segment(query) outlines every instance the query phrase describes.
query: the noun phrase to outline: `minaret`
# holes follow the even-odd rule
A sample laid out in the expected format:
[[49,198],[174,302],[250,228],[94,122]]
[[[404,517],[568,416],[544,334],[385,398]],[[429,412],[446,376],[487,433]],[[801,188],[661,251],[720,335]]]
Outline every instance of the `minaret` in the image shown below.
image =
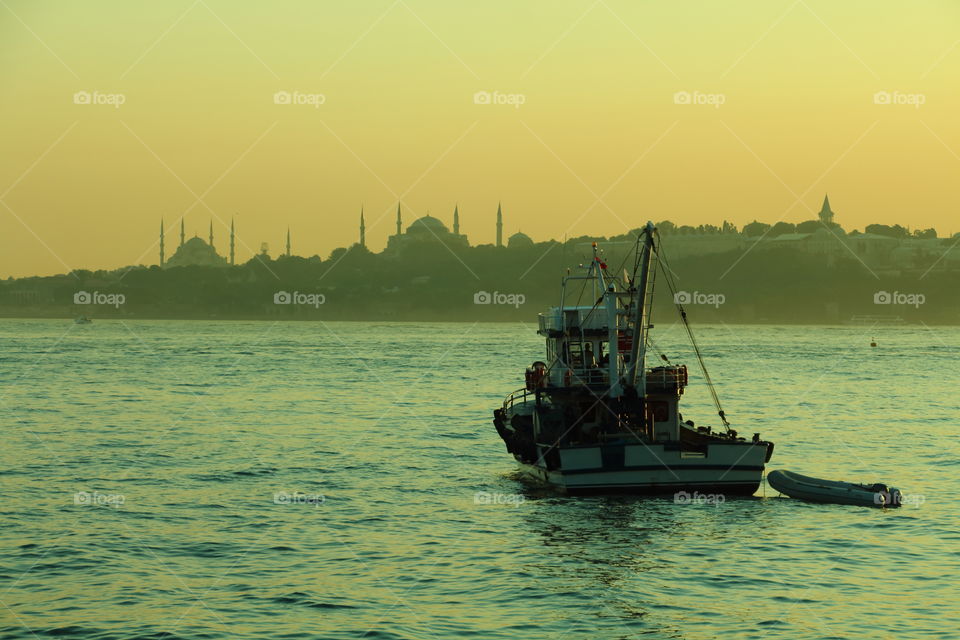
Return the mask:
[[453,216],[453,232],[456,236],[460,234],[459,216],[458,209],[458,205],[455,205],[455,208]]
[[209,244],[212,248],[214,243],[213,228],[213,224],[211,219],[210,223],[209,232]]
[[396,226],[396,236],[400,236],[402,232],[401,211],[401,206],[398,201],[397,215]]
[[185,232],[184,221],[182,217],[181,219],[180,241],[180,246],[182,247],[185,242]]
[[164,223],[162,218],[161,220],[159,242],[159,262],[160,266],[163,266],[165,261],[164,232]]
[[233,265],[235,264],[235,255],[234,251],[235,243],[235,238],[234,221],[231,217],[230,236],[229,250],[230,258],[230,264]]
[[359,228],[360,232],[360,238],[359,243],[361,247],[366,248],[365,239],[365,222],[364,217],[363,206],[361,207],[360,224]]
[[286,239],[286,256],[289,257],[291,256],[291,242],[290,229],[288,225],[288,227]]
[[496,247],[503,247],[502,238],[502,229],[503,225],[502,218],[502,210],[501,205],[498,201],[497,221],[496,236]]

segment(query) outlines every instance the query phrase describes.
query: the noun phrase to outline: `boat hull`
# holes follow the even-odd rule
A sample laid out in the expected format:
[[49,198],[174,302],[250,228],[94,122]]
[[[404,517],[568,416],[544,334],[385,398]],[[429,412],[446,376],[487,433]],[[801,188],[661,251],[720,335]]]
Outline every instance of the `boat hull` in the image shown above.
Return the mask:
[[752,495],[757,491],[762,480],[767,447],[742,442],[710,445],[697,452],[686,451],[676,443],[611,445],[568,448],[559,450],[559,466],[549,468],[547,447],[540,446],[541,454],[537,464],[518,460],[521,472],[530,479],[568,494],[625,493],[643,495],[666,495],[680,492],[731,495]]

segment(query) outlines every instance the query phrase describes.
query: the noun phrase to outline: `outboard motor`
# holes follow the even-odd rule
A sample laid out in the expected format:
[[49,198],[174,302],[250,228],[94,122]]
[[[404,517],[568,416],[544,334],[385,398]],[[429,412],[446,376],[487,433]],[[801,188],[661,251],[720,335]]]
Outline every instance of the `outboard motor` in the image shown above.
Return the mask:
[[891,487],[888,491],[888,500],[886,506],[894,507],[898,507],[902,505],[902,494],[900,490],[896,488]]
[[869,487],[875,492],[874,499],[875,503],[884,507],[899,507],[902,503],[902,495],[899,489],[894,488],[878,483]]

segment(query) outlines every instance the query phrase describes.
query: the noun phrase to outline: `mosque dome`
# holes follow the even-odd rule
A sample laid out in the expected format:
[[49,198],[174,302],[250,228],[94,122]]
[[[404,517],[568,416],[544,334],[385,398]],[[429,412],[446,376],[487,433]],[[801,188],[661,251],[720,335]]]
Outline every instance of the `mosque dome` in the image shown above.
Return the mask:
[[531,246],[534,244],[532,239],[527,235],[521,232],[517,232],[508,238],[508,247],[518,247]]
[[226,261],[223,257],[219,256],[213,247],[202,239],[197,236],[185,241],[183,245],[178,248],[172,257],[168,260],[164,266],[170,267],[175,266],[188,266],[192,265],[211,266],[226,266]]
[[406,230],[406,234],[418,234],[439,235],[450,234],[449,229],[445,226],[441,220],[432,216],[428,215],[415,220]]

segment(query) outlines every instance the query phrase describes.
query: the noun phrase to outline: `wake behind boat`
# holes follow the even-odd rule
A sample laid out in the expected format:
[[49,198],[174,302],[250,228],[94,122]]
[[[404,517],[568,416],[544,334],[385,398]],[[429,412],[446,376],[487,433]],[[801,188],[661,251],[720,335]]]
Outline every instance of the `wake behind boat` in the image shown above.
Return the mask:
[[[668,269],[663,268],[659,234],[649,222],[634,246],[632,272],[621,279],[609,272],[594,243],[593,258],[585,274],[564,277],[560,305],[539,316],[539,334],[546,338],[546,357],[526,370],[526,387],[510,394],[494,413],[494,425],[523,472],[532,478],[567,493],[665,493],[696,491],[751,495],[759,488],[765,465],[773,453],[773,443],[760,440],[758,433],[748,442],[730,428],[699,351],[682,304],[676,304],[725,428],[718,432],[682,419],[679,402],[689,379],[686,365],[670,364],[648,368],[646,364],[656,270],[660,267],[673,294],[677,293]],[[569,288],[595,302],[591,305],[566,305]]]

